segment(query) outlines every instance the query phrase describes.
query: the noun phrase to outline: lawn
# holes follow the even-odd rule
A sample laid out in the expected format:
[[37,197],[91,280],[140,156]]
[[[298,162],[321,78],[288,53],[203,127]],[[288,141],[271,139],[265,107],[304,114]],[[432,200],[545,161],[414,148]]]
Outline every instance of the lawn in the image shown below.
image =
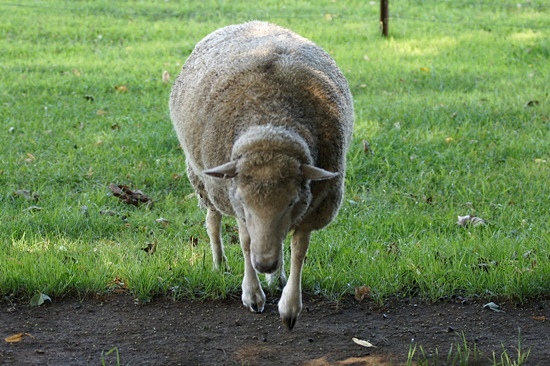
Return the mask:
[[[275,22],[309,38],[330,52],[348,79],[354,97],[356,118],[354,138],[349,154],[345,202],[337,219],[327,228],[314,234],[303,273],[305,291],[337,298],[366,285],[375,301],[394,295],[420,295],[431,300],[455,295],[511,298],[520,301],[550,294],[550,6],[544,1],[513,2],[494,0],[391,2],[390,37],[379,36],[379,2],[356,1],[261,1],[256,8],[245,1],[24,1],[0,4],[0,242],[0,294],[32,297],[36,293],[59,296],[110,291],[129,292],[143,302],[163,293],[179,297],[217,298],[240,292],[243,264],[233,219],[224,220],[226,249],[232,273],[214,272],[203,216],[185,173],[184,159],[168,115],[168,98],[172,83],[197,41],[220,26],[256,19]],[[126,185],[149,196],[154,204],[132,206],[113,196],[109,184]],[[470,215],[484,219],[480,225],[457,225],[458,216]]]

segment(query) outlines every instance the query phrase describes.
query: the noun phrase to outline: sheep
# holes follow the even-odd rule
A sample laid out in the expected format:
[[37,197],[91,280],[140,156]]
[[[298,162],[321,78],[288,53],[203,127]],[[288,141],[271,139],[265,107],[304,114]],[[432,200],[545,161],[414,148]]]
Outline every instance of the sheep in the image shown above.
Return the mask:
[[[301,277],[311,232],[327,226],[337,214],[343,198],[346,153],[350,143],[354,120],[352,97],[346,80],[332,58],[313,42],[277,25],[258,21],[219,28],[199,42],[185,63],[172,88],[169,104],[171,120],[186,157],[188,177],[199,198],[200,206],[207,209],[206,225],[216,269],[228,269],[220,232],[222,214],[235,217],[238,224],[239,237],[245,264],[242,285],[242,303],[252,312],[263,312],[266,300],[257,274],[264,273],[269,284],[279,283],[283,287],[278,307],[281,319],[288,329],[292,329],[302,308]],[[283,260],[283,243],[288,232],[292,232],[290,273],[287,282]]]

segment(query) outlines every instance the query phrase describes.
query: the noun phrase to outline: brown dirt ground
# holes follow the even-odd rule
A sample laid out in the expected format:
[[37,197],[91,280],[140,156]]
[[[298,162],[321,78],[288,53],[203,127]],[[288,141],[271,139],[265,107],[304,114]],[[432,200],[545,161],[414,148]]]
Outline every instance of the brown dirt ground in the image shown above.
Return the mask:
[[[549,365],[550,359],[550,299],[533,301],[522,305],[506,302],[499,303],[504,311],[499,313],[483,308],[483,301],[476,300],[452,299],[431,303],[418,299],[390,299],[382,307],[369,300],[358,302],[352,297],[336,302],[309,295],[304,295],[304,309],[294,329],[289,332],[280,324],[275,301],[267,305],[264,314],[253,314],[243,308],[239,299],[231,298],[221,301],[174,301],[169,298],[159,298],[147,304],[136,305],[129,295],[113,295],[94,299],[53,299],[53,303],[32,308],[25,303],[4,300],[0,302],[0,365],[87,365],[116,364],[116,352],[105,354],[116,346],[122,365],[403,365],[412,342],[423,348],[425,356],[440,354],[438,365],[444,365],[451,346],[464,345],[460,337],[463,333],[471,348],[474,344],[482,354],[480,365],[491,364],[493,350],[499,358],[504,346],[510,356],[515,357],[520,329],[523,350],[532,348],[527,365]],[[353,337],[370,341],[377,348],[366,348],[352,342]],[[18,333],[26,333],[20,342],[8,343],[4,339]]]

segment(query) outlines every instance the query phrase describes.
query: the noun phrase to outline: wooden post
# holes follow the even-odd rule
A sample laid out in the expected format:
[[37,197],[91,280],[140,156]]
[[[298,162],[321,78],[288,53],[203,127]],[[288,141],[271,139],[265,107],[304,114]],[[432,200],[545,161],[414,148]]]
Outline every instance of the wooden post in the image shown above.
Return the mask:
[[388,25],[389,17],[389,0],[380,0],[380,24],[381,32],[384,37],[388,37],[389,23]]

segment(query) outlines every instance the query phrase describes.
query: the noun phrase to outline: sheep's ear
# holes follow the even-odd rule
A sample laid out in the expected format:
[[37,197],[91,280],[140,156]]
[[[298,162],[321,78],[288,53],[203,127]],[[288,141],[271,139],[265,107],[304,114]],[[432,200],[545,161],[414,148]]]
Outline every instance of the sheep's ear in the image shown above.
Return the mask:
[[235,176],[237,175],[236,162],[232,161],[225,164],[203,171],[203,173],[209,176],[217,178],[226,178],[224,179],[236,177]]
[[338,176],[340,174],[337,172],[330,172],[320,168],[312,166],[313,165],[305,165],[305,164],[301,166],[301,169],[303,173],[305,179],[314,180],[323,180],[333,178]]

